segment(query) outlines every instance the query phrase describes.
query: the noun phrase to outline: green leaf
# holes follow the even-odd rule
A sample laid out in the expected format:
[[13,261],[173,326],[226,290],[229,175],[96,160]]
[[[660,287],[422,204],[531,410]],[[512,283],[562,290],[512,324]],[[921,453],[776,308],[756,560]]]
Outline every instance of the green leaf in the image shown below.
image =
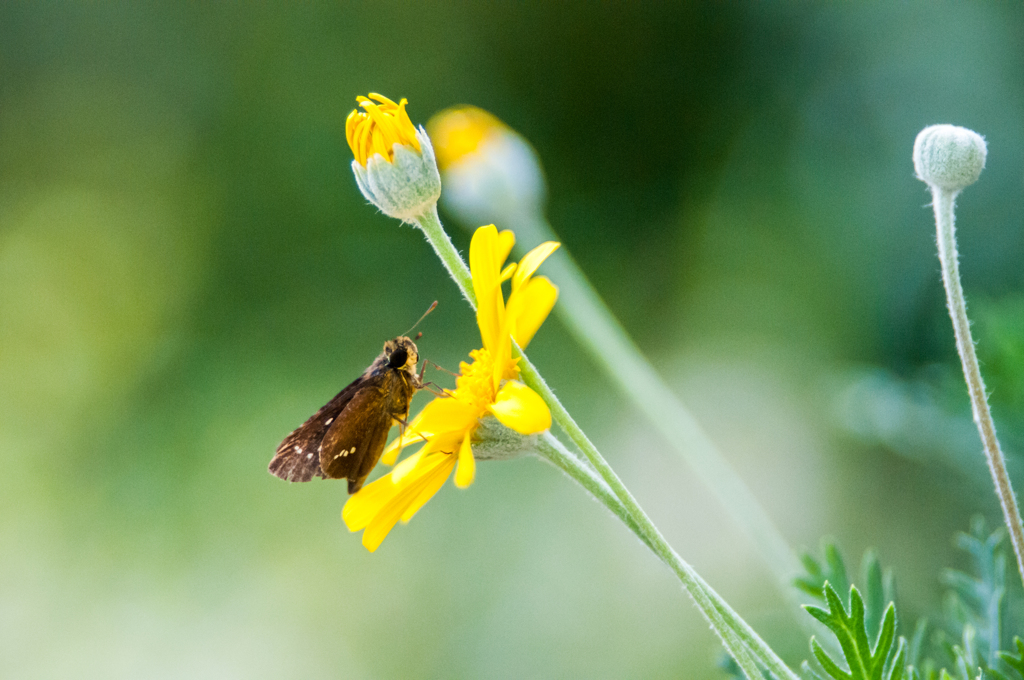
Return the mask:
[[893,575],[891,569],[882,570],[875,550],[869,548],[864,555],[861,568],[861,578],[865,588],[865,599],[866,611],[865,618],[868,635],[872,637],[877,636],[879,629],[887,604],[895,601],[895,588]]
[[1006,590],[1006,556],[1003,544],[1005,532],[1001,527],[989,534],[982,516],[972,519],[970,533],[958,533],[953,540],[956,546],[968,554],[971,560],[973,574],[951,569],[945,570],[941,576],[942,583],[951,589],[946,602],[947,617],[954,626],[962,631],[963,654],[969,666],[985,669],[995,664],[1001,647],[1003,609]]
[[832,583],[838,592],[846,592],[850,585],[845,564],[841,554],[834,542],[828,539],[823,539],[821,544],[824,557],[824,564],[818,562],[807,550],[801,554],[801,560],[808,575],[794,579],[794,585],[819,601],[823,601],[823,589],[826,582]]
[[812,636],[810,649],[821,666],[834,680],[900,680],[904,675],[905,642],[901,642],[898,651],[894,650],[896,619],[895,606],[890,602],[881,620],[875,645],[870,644],[865,623],[866,608],[860,593],[855,586],[850,586],[849,611],[844,607],[837,592],[827,581],[822,591],[828,609],[807,605],[804,610],[826,626],[835,636],[843,653],[848,670],[844,670],[820,645]]

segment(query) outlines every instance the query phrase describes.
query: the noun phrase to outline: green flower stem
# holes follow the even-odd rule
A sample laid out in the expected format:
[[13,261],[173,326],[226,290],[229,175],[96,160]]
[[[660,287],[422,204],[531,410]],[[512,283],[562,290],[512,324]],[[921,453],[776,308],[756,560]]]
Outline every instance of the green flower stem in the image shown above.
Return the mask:
[[420,228],[448,271],[451,277],[457,284],[475,312],[477,305],[470,270],[456,249],[440,221],[437,209],[436,202],[424,213],[412,221]]
[[[669,545],[642,511],[643,526],[639,525],[634,517],[600,477],[590,468],[568,451],[560,441],[548,432],[539,439],[537,449],[540,455],[568,474],[617,516],[651,549],[653,553],[675,572],[698,608],[748,678],[758,680],[762,679],[754,649],[774,655],[732,610]],[[793,678],[792,674],[777,657],[774,665],[762,660],[778,677]]]
[[976,355],[960,279],[955,234],[955,221],[954,206],[957,192],[930,185],[936,222],[938,251],[949,311],[969,393],[975,422],[978,428],[989,467],[1011,539],[1021,577],[1024,583],[1024,530],[1016,499],[1006,470],[1005,461],[997,437]]
[[[596,448],[547,385],[534,366],[518,347],[514,345],[514,353],[520,357],[519,365],[524,382],[532,388],[545,400],[552,412],[553,418],[587,457],[607,486],[619,500],[623,512],[633,520],[626,525],[638,529],[637,535],[664,561],[675,571],[715,631],[747,672],[752,667],[751,654],[780,679],[798,680],[796,676],[746,623],[671,548]],[[475,310],[476,304],[470,271],[454,247],[440,223],[435,207],[415,219],[466,298]],[[608,496],[596,494],[604,503]],[[758,680],[758,675],[747,675],[752,680]],[[609,505],[609,509],[616,513],[616,507]]]
[[[563,246],[562,253],[557,253],[545,262],[545,271],[560,287],[560,299],[555,311],[577,339],[655,428],[685,461],[726,510],[735,524],[745,531],[776,580],[779,591],[795,611],[799,611],[799,600],[792,585],[793,579],[802,572],[799,560],[785,539],[743,481],[721,454],[695,418],[666,384],[604,303],[587,278]],[[507,225],[524,237],[522,242],[532,244],[550,240],[560,240],[545,219],[523,214]]]
[[[797,678],[774,652],[738,614],[673,550],[607,462],[557,398],[534,366],[514,342],[514,352],[520,355],[519,365],[523,381],[538,393],[550,407],[554,419],[585,455],[601,477],[617,496],[627,512],[640,527],[642,537],[660,559],[673,569],[701,611],[725,643],[726,637],[714,624],[721,622],[739,636],[761,663],[779,678]],[[708,613],[713,608],[719,616],[714,618]]]
[[539,437],[537,447],[539,454],[573,479],[624,522],[643,543],[655,552],[655,546],[649,542],[639,526],[605,482],[587,465],[574,455],[549,431]]

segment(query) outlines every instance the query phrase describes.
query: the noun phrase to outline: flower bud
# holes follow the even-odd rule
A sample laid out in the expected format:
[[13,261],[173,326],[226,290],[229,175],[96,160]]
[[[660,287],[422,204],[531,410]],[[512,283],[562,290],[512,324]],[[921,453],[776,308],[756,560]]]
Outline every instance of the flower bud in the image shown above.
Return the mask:
[[408,222],[436,204],[441,192],[440,177],[431,142],[424,129],[414,127],[405,110],[407,100],[403,98],[398,104],[381,95],[372,93],[368,97],[356,97],[362,110],[354,109],[346,120],[346,137],[355,157],[352,167],[358,186],[365,197],[388,216]]
[[546,196],[545,180],[538,156],[530,144],[521,136],[490,113],[473,106],[461,106],[448,109],[437,114],[428,121],[427,127],[436,145],[439,164],[444,175],[445,191],[443,199],[445,207],[467,226],[498,222],[515,222],[520,216],[535,218],[541,215]]
[[986,144],[982,136],[966,128],[944,124],[927,127],[920,132],[915,141],[913,151],[913,159],[917,177],[930,185],[947,191],[958,192],[976,181],[985,165],[987,150]]

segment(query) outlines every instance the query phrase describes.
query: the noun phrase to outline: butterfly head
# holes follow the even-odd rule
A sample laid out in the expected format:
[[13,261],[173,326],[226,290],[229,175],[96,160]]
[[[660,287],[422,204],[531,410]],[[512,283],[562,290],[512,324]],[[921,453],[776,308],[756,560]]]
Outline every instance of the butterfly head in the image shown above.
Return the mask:
[[382,358],[387,368],[398,370],[404,370],[414,375],[418,361],[418,350],[414,342],[404,335],[385,342]]

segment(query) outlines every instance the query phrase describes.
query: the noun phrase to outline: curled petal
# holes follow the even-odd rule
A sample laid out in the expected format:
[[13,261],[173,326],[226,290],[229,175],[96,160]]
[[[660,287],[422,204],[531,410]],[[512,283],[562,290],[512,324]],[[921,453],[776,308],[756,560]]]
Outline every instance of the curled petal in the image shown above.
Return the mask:
[[511,334],[520,347],[525,348],[529,343],[551,311],[558,297],[558,289],[545,277],[533,277],[523,286],[510,295],[507,313]]
[[529,387],[517,381],[508,381],[501,388],[497,395],[494,403],[490,406],[490,410],[502,424],[522,434],[533,434],[549,429],[551,425],[551,417],[549,409],[541,397]]
[[470,433],[467,432],[461,443],[458,456],[458,465],[455,477],[455,485],[459,488],[466,488],[471,485],[475,477],[475,460],[472,451],[470,441]]
[[516,271],[513,278],[512,289],[514,291],[524,284],[536,271],[539,267],[561,244],[553,241],[548,241],[534,248],[522,258]]

